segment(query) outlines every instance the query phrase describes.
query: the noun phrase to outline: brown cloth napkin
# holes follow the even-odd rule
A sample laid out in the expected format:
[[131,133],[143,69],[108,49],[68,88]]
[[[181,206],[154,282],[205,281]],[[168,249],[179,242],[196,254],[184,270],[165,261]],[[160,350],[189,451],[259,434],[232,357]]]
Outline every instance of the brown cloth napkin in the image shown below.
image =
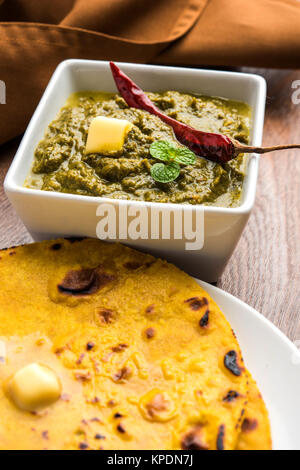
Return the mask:
[[13,0],[0,0],[0,79],[6,83],[6,104],[0,104],[0,145],[23,132],[52,73],[59,62],[68,58],[82,58],[199,66],[237,66],[241,65],[284,68],[297,68],[300,64],[300,0],[294,0]]

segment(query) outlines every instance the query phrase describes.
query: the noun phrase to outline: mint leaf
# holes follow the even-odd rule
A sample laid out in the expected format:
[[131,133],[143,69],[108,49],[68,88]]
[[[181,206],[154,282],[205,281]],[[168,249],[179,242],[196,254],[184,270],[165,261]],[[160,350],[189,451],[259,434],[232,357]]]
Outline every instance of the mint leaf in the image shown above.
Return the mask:
[[157,159],[164,161],[168,161],[173,157],[175,156],[176,149],[170,142],[161,140],[160,141],[156,141],[151,144],[150,148],[150,152],[151,156]]
[[153,157],[166,163],[156,163],[151,168],[151,175],[156,182],[167,183],[175,180],[180,174],[180,164],[185,165],[190,165],[196,163],[196,155],[187,148],[174,146],[171,142],[161,140],[153,142],[150,147],[150,155]]
[[174,160],[179,163],[186,165],[190,165],[195,163],[196,161],[196,156],[192,151],[185,147],[178,147],[177,149],[176,147],[176,152]]
[[150,148],[150,152],[151,156],[162,161],[174,161],[181,164],[186,165],[190,165],[196,163],[196,155],[190,150],[186,147],[178,147],[174,146],[171,142],[160,140],[161,141],[156,141],[151,144]]
[[151,168],[151,175],[154,180],[158,182],[165,183],[167,183],[173,181],[179,176],[180,172],[180,167],[178,163],[174,162],[169,162],[167,165],[162,163],[158,163],[154,164]]

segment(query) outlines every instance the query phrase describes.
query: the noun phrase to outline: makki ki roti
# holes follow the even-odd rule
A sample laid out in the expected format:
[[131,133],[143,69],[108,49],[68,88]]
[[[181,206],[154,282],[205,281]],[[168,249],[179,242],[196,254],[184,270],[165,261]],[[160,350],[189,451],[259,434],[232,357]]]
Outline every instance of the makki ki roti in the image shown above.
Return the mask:
[[[118,244],[109,244],[93,239],[74,240],[60,239],[13,248],[0,252],[0,275],[1,279],[0,302],[0,338],[4,357],[0,365],[0,414],[0,449],[232,449],[247,444],[244,439],[238,443],[248,398],[249,374],[245,368],[238,343],[230,326],[218,307],[210,297],[194,280],[171,264]],[[20,410],[13,401],[7,385],[15,373],[33,362],[54,370],[61,385],[61,397],[46,408],[28,411]]]

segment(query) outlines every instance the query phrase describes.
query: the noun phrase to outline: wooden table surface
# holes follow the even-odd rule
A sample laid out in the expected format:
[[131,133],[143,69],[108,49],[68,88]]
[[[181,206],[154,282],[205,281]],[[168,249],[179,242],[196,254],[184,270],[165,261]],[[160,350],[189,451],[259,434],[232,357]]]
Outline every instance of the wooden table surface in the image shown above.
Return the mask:
[[[244,301],[262,313],[283,331],[293,341],[300,340],[300,151],[293,150],[268,154],[261,157],[256,203],[252,214],[235,251],[217,285]],[[291,98],[293,90],[291,86],[292,82],[300,79],[300,71],[289,71],[242,69],[264,75],[268,84],[268,94],[264,135],[264,145],[287,143],[300,143],[300,105],[293,104]],[[3,180],[18,145],[18,140],[0,148],[0,248],[30,242],[31,237],[9,203],[3,192]]]

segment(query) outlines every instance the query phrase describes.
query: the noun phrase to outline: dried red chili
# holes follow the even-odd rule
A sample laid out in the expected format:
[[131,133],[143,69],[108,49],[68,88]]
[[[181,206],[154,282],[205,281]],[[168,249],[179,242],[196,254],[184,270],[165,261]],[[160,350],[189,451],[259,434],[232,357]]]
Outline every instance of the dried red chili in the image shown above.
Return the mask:
[[160,119],[173,128],[174,133],[179,142],[187,147],[197,155],[205,158],[211,161],[223,164],[234,158],[241,153],[266,153],[276,150],[280,150],[292,148],[300,148],[300,145],[289,145],[270,147],[254,147],[241,144],[237,141],[221,134],[209,133],[197,130],[170,117],[165,114],[155,106],[146,94],[113,62],[110,62],[111,71],[117,87],[121,95],[129,106],[135,108],[144,110],[159,117]]

